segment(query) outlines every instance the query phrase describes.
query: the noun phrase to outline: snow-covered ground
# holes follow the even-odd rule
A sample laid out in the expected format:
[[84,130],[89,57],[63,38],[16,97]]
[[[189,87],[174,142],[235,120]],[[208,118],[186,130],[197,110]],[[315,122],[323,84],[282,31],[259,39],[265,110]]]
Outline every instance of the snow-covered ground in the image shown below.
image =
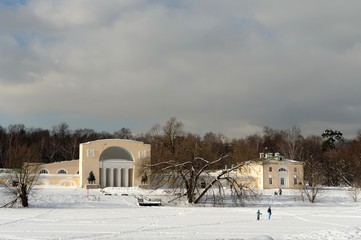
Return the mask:
[[[144,195],[155,198],[165,198],[164,193],[159,191],[153,192],[135,188],[109,188],[102,192],[98,189],[62,188],[39,188],[34,191],[30,199],[30,208],[0,208],[0,239],[14,240],[47,239],[166,239],[255,239],[259,240],[278,239],[320,239],[324,240],[361,239],[361,203],[353,201],[347,190],[342,188],[335,188],[325,189],[321,194],[318,202],[314,204],[303,201],[297,192],[290,190],[284,190],[282,196],[274,196],[272,190],[262,192],[260,200],[251,205],[243,207],[198,207],[184,205],[180,206],[143,207],[139,206],[134,196]],[[268,205],[272,207],[273,212],[271,220],[267,219],[267,211]],[[0,188],[0,204],[6,201],[3,188]],[[261,220],[256,222],[256,213],[259,208],[263,214]]]

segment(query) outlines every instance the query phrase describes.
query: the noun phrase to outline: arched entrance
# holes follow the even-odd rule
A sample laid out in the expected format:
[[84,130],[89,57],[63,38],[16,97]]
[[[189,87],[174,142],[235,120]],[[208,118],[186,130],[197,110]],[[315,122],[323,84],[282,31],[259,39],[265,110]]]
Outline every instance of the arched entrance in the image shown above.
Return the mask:
[[279,187],[282,188],[288,188],[289,183],[288,182],[288,172],[286,168],[282,167],[281,168],[280,167],[278,171],[279,181]]
[[129,187],[133,186],[134,172],[134,159],[131,153],[127,150],[121,147],[113,146],[107,148],[101,153],[99,161],[100,175],[100,185],[103,187]]

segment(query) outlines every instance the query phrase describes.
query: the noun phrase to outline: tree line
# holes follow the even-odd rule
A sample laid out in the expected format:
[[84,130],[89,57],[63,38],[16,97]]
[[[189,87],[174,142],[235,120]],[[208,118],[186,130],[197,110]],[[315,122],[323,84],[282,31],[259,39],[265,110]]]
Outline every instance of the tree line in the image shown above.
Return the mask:
[[78,159],[79,157],[79,144],[98,139],[110,139],[114,138],[127,139],[135,139],[129,128],[122,128],[114,133],[104,132],[97,132],[91,129],[82,128],[82,129],[71,130],[67,123],[60,123],[60,124],[53,126],[51,130],[36,128],[28,128],[23,124],[16,124],[10,125],[6,128],[0,126],[0,168],[20,168],[24,162],[31,162],[50,163],[60,161]]
[[[59,161],[79,159],[79,144],[98,139],[131,139],[151,144],[151,164],[163,163],[170,160],[187,161],[191,159],[202,159],[214,163],[210,167],[214,169],[230,168],[248,160],[257,159],[260,152],[277,152],[287,158],[305,162],[304,173],[305,181],[310,184],[321,184],[330,186],[349,185],[361,185],[361,177],[359,173],[361,169],[361,130],[354,139],[344,139],[340,131],[320,129],[320,135],[303,136],[299,127],[295,126],[290,129],[275,129],[264,126],[262,134],[254,134],[244,137],[231,139],[220,133],[209,132],[201,136],[184,130],[183,123],[175,118],[171,118],[162,126],[158,124],[145,134],[133,135],[127,127],[111,133],[107,132],[97,132],[91,129],[81,129],[71,130],[67,123],[63,123],[53,126],[51,130],[36,128],[28,128],[22,124],[16,124],[10,125],[6,128],[0,126],[0,168],[20,168],[24,162],[33,162],[50,163]],[[223,161],[216,161],[221,157]],[[223,159],[224,155],[228,157]]]

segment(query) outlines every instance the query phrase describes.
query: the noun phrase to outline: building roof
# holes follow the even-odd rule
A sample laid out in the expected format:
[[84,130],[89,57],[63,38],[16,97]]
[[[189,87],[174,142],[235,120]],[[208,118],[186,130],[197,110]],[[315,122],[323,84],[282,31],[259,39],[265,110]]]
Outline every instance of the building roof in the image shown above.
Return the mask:
[[256,163],[264,165],[265,164],[272,164],[287,163],[300,164],[304,164],[304,162],[291,159],[288,159],[278,153],[272,154],[274,153],[260,153],[260,158],[248,161],[247,163]]

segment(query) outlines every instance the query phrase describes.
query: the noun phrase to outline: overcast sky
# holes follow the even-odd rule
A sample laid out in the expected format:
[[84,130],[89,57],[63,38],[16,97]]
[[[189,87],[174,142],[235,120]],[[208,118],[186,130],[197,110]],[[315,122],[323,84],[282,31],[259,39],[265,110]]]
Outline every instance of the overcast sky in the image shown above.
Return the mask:
[[230,137],[242,137],[261,132],[264,126],[276,129],[289,129],[295,125],[300,127],[303,135],[320,135],[326,128],[343,132],[346,137],[353,138],[361,127],[361,13],[361,0],[341,1],[290,1],[166,0],[76,0],[62,1],[40,0],[0,0],[0,125],[6,127],[11,124],[21,123],[28,127],[49,129],[62,122],[67,122],[71,129],[85,128],[113,132],[122,128],[130,128],[133,134],[147,132],[155,124],[163,124],[173,116],[183,122],[185,130],[202,135],[208,132],[222,133]]

